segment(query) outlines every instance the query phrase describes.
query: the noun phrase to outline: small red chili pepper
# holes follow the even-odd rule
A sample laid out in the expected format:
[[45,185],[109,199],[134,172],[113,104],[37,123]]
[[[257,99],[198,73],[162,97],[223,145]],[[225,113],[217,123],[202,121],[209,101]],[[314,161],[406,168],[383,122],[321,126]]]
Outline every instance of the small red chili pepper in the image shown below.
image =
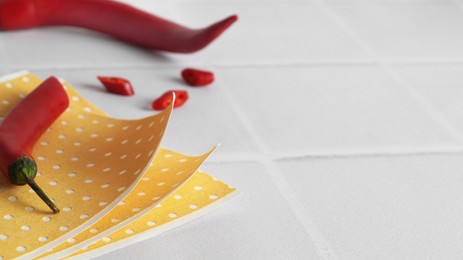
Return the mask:
[[155,110],[163,110],[169,106],[172,102],[173,97],[173,93],[175,93],[175,97],[174,108],[180,107],[181,106],[188,100],[189,96],[187,91],[179,90],[171,90],[166,92],[152,103],[152,108]]
[[116,77],[112,77],[96,76],[109,92],[121,95],[124,95],[129,96],[134,95],[134,91],[131,83],[127,79]]
[[6,116],[0,126],[0,169],[3,175],[9,179],[10,183],[21,186],[27,184],[31,187],[42,200],[52,209],[53,213],[58,213],[59,209],[57,207],[37,184],[34,180],[37,172],[37,165],[31,154],[33,146],[41,136],[60,115],[65,111],[69,104],[68,96],[60,82],[55,77],[50,77],[17,104]]
[[186,68],[188,69],[184,69],[181,73],[181,75],[185,82],[192,86],[206,86],[210,84],[214,81],[214,75],[213,73],[209,71],[205,71],[191,68]]
[[197,51],[205,47],[219,36],[232,24],[238,19],[235,14],[203,29],[191,29],[135,8],[129,5],[115,1],[88,0],[0,0],[0,30],[12,30],[25,29],[43,26],[59,26],[59,25],[80,27],[106,34],[123,41],[148,49],[182,53],[189,53]]

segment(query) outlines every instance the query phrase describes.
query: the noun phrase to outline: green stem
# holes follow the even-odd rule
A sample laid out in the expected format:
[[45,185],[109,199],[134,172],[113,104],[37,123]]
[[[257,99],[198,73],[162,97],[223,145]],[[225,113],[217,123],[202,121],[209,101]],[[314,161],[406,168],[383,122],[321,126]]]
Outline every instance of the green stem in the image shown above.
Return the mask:
[[28,178],[27,183],[36,193],[50,208],[53,212],[55,214],[60,212],[60,211],[56,205],[54,203],[45,193],[37,184],[33,179],[29,179]]
[[20,157],[13,162],[13,163],[8,166],[8,175],[11,183],[17,185],[23,185],[28,184],[36,193],[50,208],[55,214],[59,212],[58,207],[54,203],[37,184],[34,180],[37,173],[37,166],[35,162],[32,158],[25,156],[20,156]]

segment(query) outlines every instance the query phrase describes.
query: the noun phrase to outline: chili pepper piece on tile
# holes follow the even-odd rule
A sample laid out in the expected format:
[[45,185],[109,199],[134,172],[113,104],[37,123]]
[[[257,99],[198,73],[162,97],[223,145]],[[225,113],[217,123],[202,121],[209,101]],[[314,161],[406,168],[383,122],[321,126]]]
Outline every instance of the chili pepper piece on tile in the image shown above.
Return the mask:
[[37,184],[34,180],[37,174],[37,165],[32,155],[32,150],[35,144],[40,137],[61,114],[65,111],[69,104],[68,96],[60,82],[54,77],[50,77],[41,84],[33,91],[17,104],[7,115],[0,126],[0,169],[12,184],[22,186],[28,184],[42,200],[52,209],[53,213],[58,213],[59,209]]
[[118,77],[112,77],[98,76],[99,81],[101,82],[108,91],[115,94],[129,96],[134,95],[134,90],[132,85],[130,81],[126,79]]
[[200,70],[192,68],[185,68],[181,73],[181,75],[185,82],[191,86],[200,87],[206,86],[210,84],[214,81],[214,75],[212,72],[208,71]]
[[169,106],[172,102],[174,95],[172,94],[175,94],[175,98],[174,107],[175,108],[182,106],[188,100],[189,96],[187,91],[179,90],[171,90],[166,92],[161,96],[155,100],[154,100],[152,104],[152,108],[155,110],[163,110]]

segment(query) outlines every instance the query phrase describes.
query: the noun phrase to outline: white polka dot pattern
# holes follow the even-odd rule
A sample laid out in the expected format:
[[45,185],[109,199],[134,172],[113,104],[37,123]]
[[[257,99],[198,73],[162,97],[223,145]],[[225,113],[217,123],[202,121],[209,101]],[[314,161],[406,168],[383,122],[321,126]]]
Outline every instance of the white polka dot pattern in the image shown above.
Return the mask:
[[[109,118],[100,110],[81,97],[70,85],[64,84],[71,101],[71,106],[40,140],[34,152],[41,171],[38,175],[47,188],[47,193],[55,195],[61,201],[67,201],[67,205],[60,205],[63,212],[58,215],[40,216],[38,220],[43,225],[27,224],[23,215],[10,210],[12,214],[1,214],[3,221],[15,221],[21,219],[15,228],[32,235],[30,241],[21,242],[0,231],[0,245],[15,249],[7,254],[0,253],[0,260],[26,254],[42,245],[46,256],[67,248],[71,253],[84,246],[82,252],[94,250],[121,240],[170,223],[174,223],[189,214],[215,203],[236,190],[197,170],[210,153],[198,157],[187,156],[161,148],[156,152],[171,110],[165,111],[155,116],[141,120],[123,121]],[[4,88],[20,92],[20,94],[5,97],[4,108],[0,107],[0,120],[14,103],[40,81],[33,75],[29,74],[2,84]],[[74,238],[65,235],[78,225],[86,221],[113,202],[118,204],[102,218]],[[25,196],[33,190],[29,190],[9,194],[5,197],[11,203],[27,200],[31,206],[22,207],[25,212],[44,212],[44,207],[33,204],[34,199]],[[125,192],[137,179],[141,179],[131,192],[121,202],[115,199]],[[46,244],[61,236],[63,243],[54,249],[47,248]],[[82,244],[90,238],[98,238],[99,242],[92,245]],[[103,236],[104,232],[115,227],[117,231],[108,236]],[[136,220],[127,225],[123,221],[135,218]],[[6,191],[0,187],[0,196]],[[68,221],[64,221],[62,216],[69,217]],[[49,172],[55,172],[51,177]]]
[[[211,154],[213,150],[203,155],[194,157],[180,154],[173,151],[167,150],[161,148],[156,154],[154,160],[158,163],[153,163],[148,169],[143,178],[126,198],[118,206],[114,208],[94,224],[73,238],[77,241],[75,244],[63,243],[54,248],[53,252],[42,254],[40,257],[50,256],[60,251],[73,247],[82,247],[81,243],[91,238],[102,239],[103,237],[100,233],[112,228],[119,223],[135,216],[143,210],[152,208],[169,194],[179,188],[181,184],[188,180],[197,170],[207,157]],[[187,164],[179,164],[178,161],[186,158],[195,163]],[[159,182],[165,183],[161,187],[153,188]],[[165,154],[171,155],[167,160]],[[178,171],[183,173],[177,176]],[[148,199],[140,199],[140,197],[145,197]]]
[[[26,187],[11,187],[5,178],[0,177],[0,199],[2,203],[0,210],[0,223],[1,231],[0,248],[10,248],[14,250],[1,250],[0,256],[5,259],[11,259],[31,252],[59,238],[63,241],[68,239],[68,232],[80,226],[110,205],[117,203],[128,190],[120,191],[119,187],[131,187],[138,179],[143,177],[144,170],[151,162],[150,153],[158,147],[171,111],[167,110],[154,116],[138,120],[119,120],[108,117],[78,94],[73,88],[67,85],[66,90],[70,97],[70,106],[40,139],[32,152],[37,161],[40,173],[35,180],[57,204],[61,209],[60,214],[45,216],[50,212],[45,204]],[[3,103],[0,107],[0,117],[4,117],[7,113],[20,99],[20,94],[27,94],[42,81],[30,73],[17,78],[0,83],[0,99]],[[128,140],[121,150],[123,140]],[[121,159],[123,155],[129,158],[125,160]],[[120,174],[121,172],[137,174]],[[140,155],[138,159],[131,159]],[[27,236],[22,233],[27,232]]]
[[[72,256],[84,256],[85,253],[99,249],[108,245],[137,235],[149,231],[156,231],[156,228],[163,227],[163,230],[167,230],[166,226],[181,220],[181,218],[216,203],[222,199],[230,195],[237,190],[220,181],[202,172],[198,171],[182,186],[174,193],[164,200],[161,206],[156,207],[134,221],[110,235],[106,236],[106,240],[95,243],[71,255]],[[202,186],[200,190],[194,189],[198,186]]]

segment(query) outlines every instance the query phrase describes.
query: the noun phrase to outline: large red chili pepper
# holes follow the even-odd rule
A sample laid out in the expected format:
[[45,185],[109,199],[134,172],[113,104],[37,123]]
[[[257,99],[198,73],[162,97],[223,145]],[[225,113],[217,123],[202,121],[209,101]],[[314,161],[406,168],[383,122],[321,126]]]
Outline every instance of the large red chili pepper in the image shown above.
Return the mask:
[[152,108],[155,110],[163,110],[169,106],[172,102],[173,98],[173,93],[175,93],[174,109],[181,106],[188,100],[189,96],[187,91],[179,90],[171,90],[166,92],[161,96],[155,100],[154,100],[152,104]]
[[237,20],[236,14],[203,29],[191,29],[145,12],[123,3],[105,0],[0,0],[0,29],[7,30],[27,29],[42,26],[61,25],[81,27],[107,34],[119,39],[145,48],[170,52],[189,53],[197,51],[205,47],[215,39],[232,24]]
[[68,96],[60,82],[55,77],[50,77],[22,100],[9,112],[0,125],[0,169],[13,185],[23,185],[28,184],[51,209],[55,213],[60,212],[57,207],[34,181],[37,171],[37,166],[31,154],[32,148],[40,137],[50,126],[65,110],[69,104]]

